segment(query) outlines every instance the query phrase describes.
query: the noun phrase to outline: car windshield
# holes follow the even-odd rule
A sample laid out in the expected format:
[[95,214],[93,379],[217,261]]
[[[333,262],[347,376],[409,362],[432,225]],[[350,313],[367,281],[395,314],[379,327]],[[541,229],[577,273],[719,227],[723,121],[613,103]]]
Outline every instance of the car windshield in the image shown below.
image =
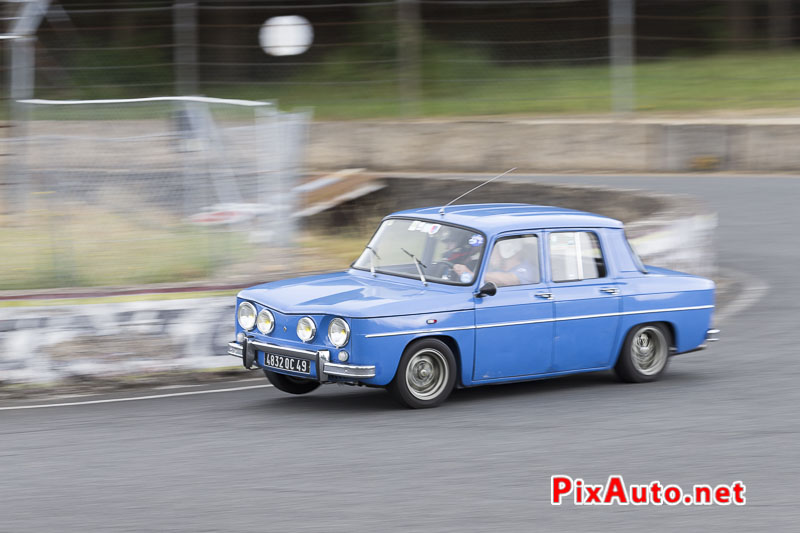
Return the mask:
[[440,283],[467,285],[472,283],[485,247],[485,236],[474,230],[429,221],[408,219],[388,219],[383,222],[361,255],[353,264],[353,268]]

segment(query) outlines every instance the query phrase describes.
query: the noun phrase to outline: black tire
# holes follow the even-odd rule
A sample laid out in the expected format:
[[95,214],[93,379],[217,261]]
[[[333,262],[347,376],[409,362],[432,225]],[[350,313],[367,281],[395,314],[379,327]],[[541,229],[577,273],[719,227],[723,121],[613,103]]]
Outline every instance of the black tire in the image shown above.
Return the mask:
[[312,380],[295,377],[277,373],[268,370],[264,370],[265,375],[272,385],[276,388],[284,392],[297,395],[309,393],[320,387],[320,383]]
[[657,380],[665,371],[668,365],[671,342],[670,333],[664,325],[657,323],[649,323],[636,325],[627,334],[614,369],[618,377],[623,381],[633,383],[651,382]]
[[399,363],[395,377],[388,387],[393,397],[402,404],[410,408],[431,408],[439,405],[450,395],[455,386],[457,369],[455,358],[449,347],[442,341],[435,339],[422,339],[409,345],[404,352]]

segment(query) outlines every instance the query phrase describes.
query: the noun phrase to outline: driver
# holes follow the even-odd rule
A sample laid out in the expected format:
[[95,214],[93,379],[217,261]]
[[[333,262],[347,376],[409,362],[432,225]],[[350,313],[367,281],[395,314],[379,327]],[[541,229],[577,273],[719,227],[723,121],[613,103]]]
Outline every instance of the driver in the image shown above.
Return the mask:
[[[530,284],[536,282],[536,271],[533,266],[524,260],[522,252],[523,244],[519,238],[499,240],[492,251],[484,281],[495,283],[498,287]],[[472,270],[462,264],[455,264],[453,268],[461,277],[465,274],[473,276]]]
[[[458,263],[463,266],[468,265],[467,270],[471,272],[470,268],[475,268],[480,257],[480,245],[483,243],[481,235],[473,235],[470,237],[462,232],[453,230],[448,228],[442,238],[442,242],[444,249],[441,255],[441,260],[452,265],[454,270],[462,282],[467,282],[471,281],[472,277],[471,273],[464,276],[454,268]],[[450,278],[449,273],[442,276],[446,279]]]
[[442,254],[442,260],[452,263],[462,263],[466,262],[470,255],[475,252],[475,248],[469,245],[466,237],[460,238],[456,231],[448,229],[441,239],[445,250]]

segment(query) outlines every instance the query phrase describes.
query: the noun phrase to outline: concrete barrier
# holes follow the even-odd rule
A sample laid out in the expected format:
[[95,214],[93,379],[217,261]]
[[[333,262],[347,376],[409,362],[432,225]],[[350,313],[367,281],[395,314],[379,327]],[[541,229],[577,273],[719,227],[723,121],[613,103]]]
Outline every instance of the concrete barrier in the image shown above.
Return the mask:
[[516,167],[523,171],[585,171],[673,172],[696,171],[796,171],[800,165],[800,119],[789,118],[680,120],[676,119],[498,119],[338,122],[317,122],[312,124],[308,158],[310,166],[321,169],[363,167],[378,171],[488,171]]
[[160,372],[217,368],[236,365],[236,359],[225,355],[228,342],[233,338],[234,297],[212,297],[207,298],[43,306],[0,308],[0,383],[54,382],[91,376],[113,377]]

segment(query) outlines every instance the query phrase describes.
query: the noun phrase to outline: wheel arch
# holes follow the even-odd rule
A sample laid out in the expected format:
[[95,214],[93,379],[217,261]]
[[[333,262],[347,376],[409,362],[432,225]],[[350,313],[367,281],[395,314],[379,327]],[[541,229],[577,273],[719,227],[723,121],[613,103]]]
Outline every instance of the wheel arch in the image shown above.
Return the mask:
[[440,334],[433,334],[417,337],[409,341],[403,348],[403,353],[413,344],[419,341],[433,339],[438,340],[446,344],[453,354],[456,364],[456,368],[455,370],[457,378],[457,387],[461,387],[463,386],[461,374],[462,370],[461,350],[457,340],[452,336]]
[[619,340],[619,345],[613,360],[612,362],[612,366],[617,362],[625,346],[625,341],[632,330],[638,327],[649,324],[655,324],[663,326],[666,329],[669,336],[668,342],[669,346],[670,354],[674,353],[675,347],[677,346],[675,325],[671,322],[666,320],[648,320],[644,321],[638,322],[629,325],[623,332]]

